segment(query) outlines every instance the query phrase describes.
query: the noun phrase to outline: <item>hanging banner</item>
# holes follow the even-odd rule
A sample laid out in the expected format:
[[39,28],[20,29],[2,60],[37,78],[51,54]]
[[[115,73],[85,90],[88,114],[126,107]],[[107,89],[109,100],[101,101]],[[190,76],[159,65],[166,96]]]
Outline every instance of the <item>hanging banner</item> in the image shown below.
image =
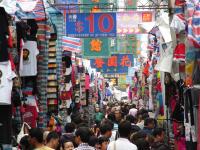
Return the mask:
[[74,14],[66,14],[66,32],[67,36],[73,37],[88,38],[93,37],[91,38],[100,37],[116,37],[116,13],[76,13]]
[[126,85],[126,79],[127,75],[125,74],[123,74],[119,76],[118,80],[118,84],[122,86],[122,85]]
[[102,57],[106,58],[104,57],[109,57],[110,55],[109,45],[109,41],[108,38],[85,38],[84,41],[83,54],[84,58],[93,58]]
[[107,79],[112,85],[117,86],[118,84],[118,78],[116,77],[105,77],[105,79]]
[[126,8],[130,9],[137,8],[137,0],[125,0],[125,2]]
[[[87,5],[87,8],[88,9],[84,9],[81,11],[89,13],[90,12],[105,12],[112,11],[113,9],[112,7],[116,6],[116,2],[117,4],[116,0],[82,0],[82,4],[83,4]],[[112,3],[112,5],[108,4],[111,3]],[[86,4],[90,4],[88,5]]]
[[117,15],[117,33],[120,34],[137,34],[146,33],[147,31],[140,26],[140,24],[145,23],[151,22],[155,21],[155,16],[153,11],[132,11],[130,12],[118,12]]
[[[80,12],[80,9],[78,3],[79,5],[79,0],[55,0],[57,5],[56,7],[60,10],[65,10],[67,14],[68,13],[76,13]],[[63,4],[67,4],[68,5],[63,5]]]
[[98,72],[99,72],[107,74],[116,74],[114,73],[121,74],[128,73],[128,68],[132,66],[133,62],[133,55],[129,54],[114,54],[110,56],[112,57],[106,58],[101,58],[91,59],[91,66],[92,68],[96,68]]
[[131,34],[132,35],[119,36],[115,39],[111,39],[110,42],[110,50],[112,54],[130,54],[137,55],[139,50],[140,50],[141,41],[140,40],[139,35],[135,35]]

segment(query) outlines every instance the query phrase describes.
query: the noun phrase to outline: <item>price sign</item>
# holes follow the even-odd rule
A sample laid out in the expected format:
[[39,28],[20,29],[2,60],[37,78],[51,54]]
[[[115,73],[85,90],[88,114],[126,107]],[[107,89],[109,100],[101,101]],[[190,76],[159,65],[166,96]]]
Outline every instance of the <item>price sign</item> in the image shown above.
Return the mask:
[[93,37],[115,37],[116,35],[116,14],[114,13],[80,13],[78,14],[67,14],[66,19],[66,32],[67,36],[83,38]]

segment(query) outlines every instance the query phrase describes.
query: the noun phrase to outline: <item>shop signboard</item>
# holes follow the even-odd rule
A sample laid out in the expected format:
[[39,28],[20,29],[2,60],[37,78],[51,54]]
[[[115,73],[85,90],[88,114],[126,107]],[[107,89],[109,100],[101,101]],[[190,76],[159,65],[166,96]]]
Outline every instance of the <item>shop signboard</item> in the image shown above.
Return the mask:
[[153,22],[155,19],[154,15],[155,16],[153,11],[131,11],[127,12],[118,12],[117,15],[117,33],[120,34],[137,34],[146,33],[146,31],[140,26],[142,23],[146,23]]
[[88,38],[107,37],[116,37],[116,13],[69,13],[71,14],[66,14],[66,32],[67,36],[73,37]]
[[141,46],[140,35],[128,34],[130,35],[118,36],[116,37],[118,38],[112,39],[110,41],[110,50],[112,54],[132,54],[136,56],[137,55],[139,50]]
[[107,38],[84,38],[83,50],[83,54],[84,58],[88,58],[89,59],[94,58],[101,57],[105,58],[110,56],[109,43],[109,39]]
[[107,79],[113,86],[117,86],[118,84],[118,78],[116,77],[105,77],[105,79]]
[[128,68],[132,66],[133,62],[133,55],[131,54],[114,54],[107,58],[101,58],[91,59],[91,66],[92,68],[96,68],[98,72],[104,73],[107,74],[116,74],[114,73],[121,74],[128,73]]

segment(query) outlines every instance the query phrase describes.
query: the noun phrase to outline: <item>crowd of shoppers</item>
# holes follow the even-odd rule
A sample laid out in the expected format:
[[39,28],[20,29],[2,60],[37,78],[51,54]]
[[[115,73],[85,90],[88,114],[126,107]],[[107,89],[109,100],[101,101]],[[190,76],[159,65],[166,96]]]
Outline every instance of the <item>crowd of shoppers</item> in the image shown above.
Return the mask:
[[77,109],[71,113],[71,122],[66,124],[64,128],[62,134],[55,131],[50,132],[39,128],[34,128],[30,129],[28,135],[25,136],[20,140],[19,149],[26,150],[30,150],[34,149],[39,150],[98,150],[168,150],[169,148],[165,143],[165,133],[164,129],[157,126],[157,122],[154,118],[150,118],[148,110],[142,109],[137,109],[135,104],[133,104],[126,102],[114,102],[108,103],[102,109],[97,105],[94,106],[95,113],[94,114],[94,120],[95,124],[92,126],[88,126],[88,122],[82,117],[81,112]]

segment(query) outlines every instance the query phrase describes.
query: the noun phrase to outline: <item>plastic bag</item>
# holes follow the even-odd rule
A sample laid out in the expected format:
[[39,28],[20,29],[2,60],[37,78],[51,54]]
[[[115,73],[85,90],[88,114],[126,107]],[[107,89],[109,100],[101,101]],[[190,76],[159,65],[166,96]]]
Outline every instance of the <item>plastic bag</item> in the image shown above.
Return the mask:
[[31,129],[31,127],[25,122],[24,122],[20,131],[20,132],[17,137],[17,142],[19,145],[21,138],[22,138],[27,135],[29,134],[25,133],[25,127],[28,127],[26,128]]

